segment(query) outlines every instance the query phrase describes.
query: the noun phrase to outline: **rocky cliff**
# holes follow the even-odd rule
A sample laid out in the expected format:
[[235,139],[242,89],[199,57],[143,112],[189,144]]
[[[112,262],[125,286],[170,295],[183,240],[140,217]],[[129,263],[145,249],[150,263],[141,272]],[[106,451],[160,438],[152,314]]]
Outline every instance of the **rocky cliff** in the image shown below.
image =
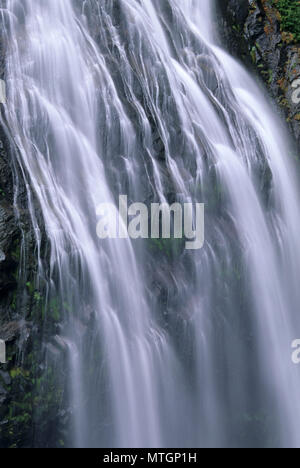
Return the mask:
[[[24,177],[18,165],[17,151],[6,125],[4,106],[1,102],[0,107],[0,339],[6,343],[6,364],[0,363],[0,448],[17,447],[47,446],[47,438],[50,445],[55,446],[56,442],[51,439],[51,428],[58,406],[55,402],[57,394],[54,388],[54,380],[50,370],[45,365],[45,346],[47,341],[42,339],[50,330],[52,334],[51,324],[45,317],[45,305],[43,299],[44,287],[42,277],[37,281],[37,250],[36,236],[32,225],[28,207],[27,194]],[[5,80],[4,60],[5,40],[0,33],[0,79]],[[39,232],[42,261],[45,261],[45,272],[47,269],[47,250],[44,232]],[[35,213],[39,221],[39,225],[43,225],[42,217],[38,204],[35,202]],[[48,390],[42,392],[44,386]]]
[[223,44],[226,44],[230,52],[240,59],[255,71],[265,83],[271,96],[275,100],[287,122],[292,134],[296,140],[299,154],[300,146],[300,2],[296,0],[217,0],[218,7],[219,29]]

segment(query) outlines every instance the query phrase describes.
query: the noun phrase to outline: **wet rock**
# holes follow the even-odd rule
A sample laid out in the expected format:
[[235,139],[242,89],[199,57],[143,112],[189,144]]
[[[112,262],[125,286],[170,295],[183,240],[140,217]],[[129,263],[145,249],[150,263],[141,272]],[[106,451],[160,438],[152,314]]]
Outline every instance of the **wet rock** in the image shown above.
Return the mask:
[[259,8],[257,6],[253,14],[248,16],[248,12],[247,11],[247,18],[245,22],[245,34],[250,38],[254,38],[254,39],[262,35],[263,35],[264,29],[262,20],[261,16],[261,12]]
[[7,393],[7,391],[0,383],[0,405],[4,403],[6,399],[8,391]]
[[0,206],[0,291],[5,290],[15,284],[16,284],[16,280],[14,276],[14,273],[17,266],[17,263],[13,256],[14,249],[14,245],[18,238],[18,229],[14,217],[13,213],[10,207],[4,203],[1,203]]
[[[223,42],[232,54],[243,60],[245,64],[257,73],[266,85],[270,95],[276,102],[281,113],[285,117],[291,132],[295,139],[299,151],[300,148],[300,104],[292,100],[295,82],[300,76],[300,53],[299,34],[292,29],[297,24],[296,19],[284,22],[284,15],[288,13],[288,8],[280,9],[280,4],[269,0],[218,0],[218,21],[220,34]],[[290,5],[295,9],[295,1],[291,0]]]
[[10,376],[8,372],[0,371],[0,382],[2,378],[2,382],[3,381],[5,385],[9,385],[11,384],[11,380]]
[[4,340],[5,342],[9,342],[14,340],[22,335],[26,338],[28,338],[28,332],[31,326],[31,324],[27,322],[26,322],[22,319],[23,320],[10,322],[5,324],[0,327],[0,339]]

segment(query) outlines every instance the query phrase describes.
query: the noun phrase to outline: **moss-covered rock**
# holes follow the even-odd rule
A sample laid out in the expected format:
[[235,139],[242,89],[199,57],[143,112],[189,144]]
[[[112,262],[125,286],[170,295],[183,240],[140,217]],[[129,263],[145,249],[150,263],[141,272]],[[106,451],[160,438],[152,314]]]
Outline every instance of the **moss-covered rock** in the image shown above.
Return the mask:
[[286,33],[293,34],[291,40],[296,43],[300,43],[300,2],[296,0],[273,0],[272,4],[275,8],[279,14],[279,16],[277,15],[281,25],[281,30],[283,34]]

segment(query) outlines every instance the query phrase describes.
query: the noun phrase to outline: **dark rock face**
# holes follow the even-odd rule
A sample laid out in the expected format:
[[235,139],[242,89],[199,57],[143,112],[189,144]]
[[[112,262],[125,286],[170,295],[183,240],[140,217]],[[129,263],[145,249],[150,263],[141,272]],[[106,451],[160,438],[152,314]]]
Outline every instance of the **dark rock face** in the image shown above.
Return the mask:
[[[218,10],[219,29],[223,43],[227,44],[229,51],[252,67],[265,83],[271,96],[275,100],[286,119],[291,131],[297,143],[298,151],[300,147],[300,102],[297,98],[300,94],[300,83],[296,83],[300,76],[300,46],[297,33],[292,30],[286,31],[286,25],[283,14],[289,12],[288,8],[292,8],[295,2],[294,0],[277,1],[267,0],[217,0]],[[282,10],[279,5],[283,5]]]
[[7,156],[5,149],[7,142],[2,130],[0,133],[0,213],[0,287],[1,299],[5,293],[5,292],[17,285],[14,276],[18,263],[17,258],[13,256],[14,247],[20,239],[20,235],[16,223],[13,206],[12,191],[13,182],[12,181],[12,173],[8,163]]
[[[58,325],[55,316],[45,298],[48,283],[47,274],[49,262],[48,249],[42,214],[39,205],[32,194],[35,215],[40,231],[40,262],[43,266],[43,278],[38,274],[37,243],[29,212],[27,192],[23,175],[18,165],[17,150],[9,131],[5,126],[5,107],[0,103],[0,339],[6,342],[6,364],[0,363],[0,448],[60,447],[64,445],[63,436],[59,431],[60,425],[58,421],[66,422],[69,413],[62,404],[63,390],[59,380],[60,374],[55,368],[55,360],[62,362],[63,351],[51,344],[56,333]],[[0,30],[0,78],[5,81],[5,49]],[[48,349],[51,345],[56,353],[53,359]],[[58,306],[55,304],[51,306],[56,310]]]
[[[62,393],[54,377],[55,373],[50,363],[46,363],[47,335],[51,336],[53,324],[45,319],[45,303],[43,299],[46,281],[42,284],[42,279],[37,283],[37,267],[36,242],[27,203],[26,188],[16,163],[15,149],[0,126],[0,339],[6,343],[6,364],[0,363],[0,448],[22,448],[44,446],[56,447],[57,431],[52,430],[57,424],[59,405],[58,399]],[[46,252],[45,234],[42,232],[42,253],[45,263],[45,272],[48,262]],[[36,205],[35,212],[42,226],[40,207]],[[17,187],[18,197],[14,196]]]
[[[45,353],[43,347],[44,326],[43,313],[43,286],[37,286],[37,273],[36,242],[28,208],[26,188],[17,163],[16,150],[12,141],[10,141],[9,130],[0,124],[0,339],[6,342],[6,364],[0,363],[0,448],[17,447],[30,447],[41,444],[40,438],[48,439],[50,445],[55,446],[56,442],[51,437],[51,428],[55,419],[57,410],[49,395],[42,391],[42,386],[46,388],[52,378],[47,373],[45,365]],[[0,33],[0,77],[5,80],[3,46]],[[46,246],[44,233],[42,232],[42,253],[47,266]],[[43,223],[39,207],[36,203],[35,211],[41,227]],[[0,122],[5,122],[4,106],[0,104]],[[36,423],[41,425],[41,433],[35,430]],[[55,390],[51,386],[51,391],[56,398]],[[43,440],[43,446],[48,445]]]
[[[30,322],[26,323],[31,309],[26,283],[28,278],[31,277],[35,268],[33,258],[33,238],[28,214],[25,210],[21,209],[19,218],[16,213],[13,194],[14,189],[11,147],[1,127],[0,132],[0,339],[5,341],[7,364],[0,364],[0,447],[11,447],[26,444],[27,435],[21,432],[26,430],[26,425],[17,427],[17,423],[31,419],[26,409],[24,389],[30,391],[29,384],[20,381],[26,376],[29,383],[31,362],[27,359],[20,365],[22,352],[26,352],[31,346],[32,328]],[[25,244],[28,248],[28,254],[23,255],[22,250]],[[28,262],[26,268],[21,267],[21,263],[24,264],[24,260]],[[24,190],[21,205],[25,203]]]
[[[48,342],[55,332],[52,318],[46,318],[45,290],[47,286],[47,279],[37,278],[38,271],[36,249],[36,241],[28,208],[26,187],[17,165],[16,150],[9,138],[9,132],[0,127],[0,339],[6,342],[6,364],[0,364],[0,448],[54,447],[58,445],[58,418],[62,421],[61,412],[62,390],[57,380],[53,360],[46,361]],[[41,236],[41,256],[46,276],[48,261],[46,236],[42,229]],[[36,202],[34,210],[40,226],[43,227],[43,220],[39,206]],[[56,353],[56,358],[61,361],[61,353]],[[5,109],[1,108],[2,116]]]

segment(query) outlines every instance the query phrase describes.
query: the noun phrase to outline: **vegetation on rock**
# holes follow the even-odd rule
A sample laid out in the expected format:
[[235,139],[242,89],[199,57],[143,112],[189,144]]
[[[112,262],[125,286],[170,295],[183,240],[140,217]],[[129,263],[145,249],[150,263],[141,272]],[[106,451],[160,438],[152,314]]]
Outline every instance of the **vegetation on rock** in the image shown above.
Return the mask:
[[296,0],[273,0],[273,4],[277,9],[280,15],[281,27],[281,31],[291,33],[295,42],[300,42],[300,1]]

